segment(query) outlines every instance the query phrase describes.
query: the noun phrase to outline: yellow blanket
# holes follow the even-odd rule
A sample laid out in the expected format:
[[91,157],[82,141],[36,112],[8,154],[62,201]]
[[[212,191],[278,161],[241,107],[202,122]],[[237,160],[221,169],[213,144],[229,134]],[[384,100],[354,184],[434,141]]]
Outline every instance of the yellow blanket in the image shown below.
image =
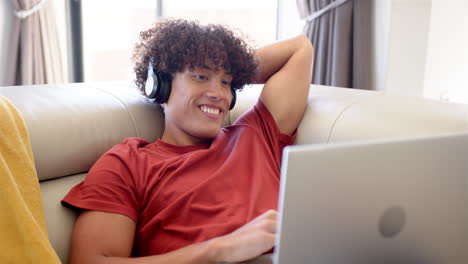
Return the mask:
[[0,96],[0,263],[61,263],[49,242],[45,222],[39,184],[35,169],[32,151],[24,121],[12,103],[5,98]]

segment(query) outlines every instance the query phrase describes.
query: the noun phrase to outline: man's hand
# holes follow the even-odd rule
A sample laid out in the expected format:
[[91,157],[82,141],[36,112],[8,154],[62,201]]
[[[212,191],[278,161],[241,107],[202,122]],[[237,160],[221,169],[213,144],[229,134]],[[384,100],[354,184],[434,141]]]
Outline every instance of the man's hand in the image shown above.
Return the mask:
[[240,228],[229,234],[224,236],[212,239],[211,242],[214,248],[214,257],[216,262],[239,262],[248,260],[257,257],[271,249],[272,249],[275,243],[277,227],[277,212],[274,210],[270,210],[257,217],[250,222]]

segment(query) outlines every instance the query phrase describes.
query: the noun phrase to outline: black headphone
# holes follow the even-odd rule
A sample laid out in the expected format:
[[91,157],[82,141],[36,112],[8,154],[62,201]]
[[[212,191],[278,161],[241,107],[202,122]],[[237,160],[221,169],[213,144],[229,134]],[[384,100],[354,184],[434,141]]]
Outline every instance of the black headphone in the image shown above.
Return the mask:
[[[155,103],[162,104],[167,102],[169,98],[171,91],[171,87],[172,77],[170,74],[166,73],[155,72],[152,65],[152,61],[150,61],[148,67],[148,72],[147,79],[145,85],[145,94],[149,99],[153,99]],[[232,99],[229,110],[231,110],[234,108],[236,101],[236,94],[235,89],[231,88],[232,95]]]

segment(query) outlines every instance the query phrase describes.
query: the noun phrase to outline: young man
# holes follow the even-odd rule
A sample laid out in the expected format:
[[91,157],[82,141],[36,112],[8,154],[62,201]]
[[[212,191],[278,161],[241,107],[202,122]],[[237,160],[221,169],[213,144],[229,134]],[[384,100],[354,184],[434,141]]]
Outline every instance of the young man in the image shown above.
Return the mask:
[[[165,127],[162,137],[153,143],[136,138],[128,138],[104,154],[92,168],[84,182],[74,187],[62,202],[66,205],[81,209],[73,232],[71,263],[201,263],[240,262],[256,257],[272,249],[275,241],[281,153],[284,146],[293,143],[295,132],[305,109],[311,80],[313,50],[311,43],[304,35],[253,50],[226,28],[212,25],[204,26],[182,20],[167,20],[142,33],[135,52],[137,85],[144,92],[147,79],[153,71],[169,80],[169,98],[156,100],[164,107]],[[229,127],[222,128],[223,121],[233,103],[235,91],[247,83],[265,83],[257,104]]]

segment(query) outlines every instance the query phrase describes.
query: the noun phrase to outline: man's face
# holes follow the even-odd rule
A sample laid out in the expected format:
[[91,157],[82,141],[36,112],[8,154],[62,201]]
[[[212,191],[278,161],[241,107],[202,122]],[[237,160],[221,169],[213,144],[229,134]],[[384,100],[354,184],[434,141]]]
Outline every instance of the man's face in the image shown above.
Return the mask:
[[221,128],[223,121],[229,110],[232,98],[231,87],[232,76],[222,70],[216,71],[209,67],[200,68],[196,66],[193,70],[187,68],[181,72],[176,73],[173,77],[171,94],[164,108],[165,116],[165,128],[163,139],[166,142],[178,145],[186,145],[202,143],[215,137]]

